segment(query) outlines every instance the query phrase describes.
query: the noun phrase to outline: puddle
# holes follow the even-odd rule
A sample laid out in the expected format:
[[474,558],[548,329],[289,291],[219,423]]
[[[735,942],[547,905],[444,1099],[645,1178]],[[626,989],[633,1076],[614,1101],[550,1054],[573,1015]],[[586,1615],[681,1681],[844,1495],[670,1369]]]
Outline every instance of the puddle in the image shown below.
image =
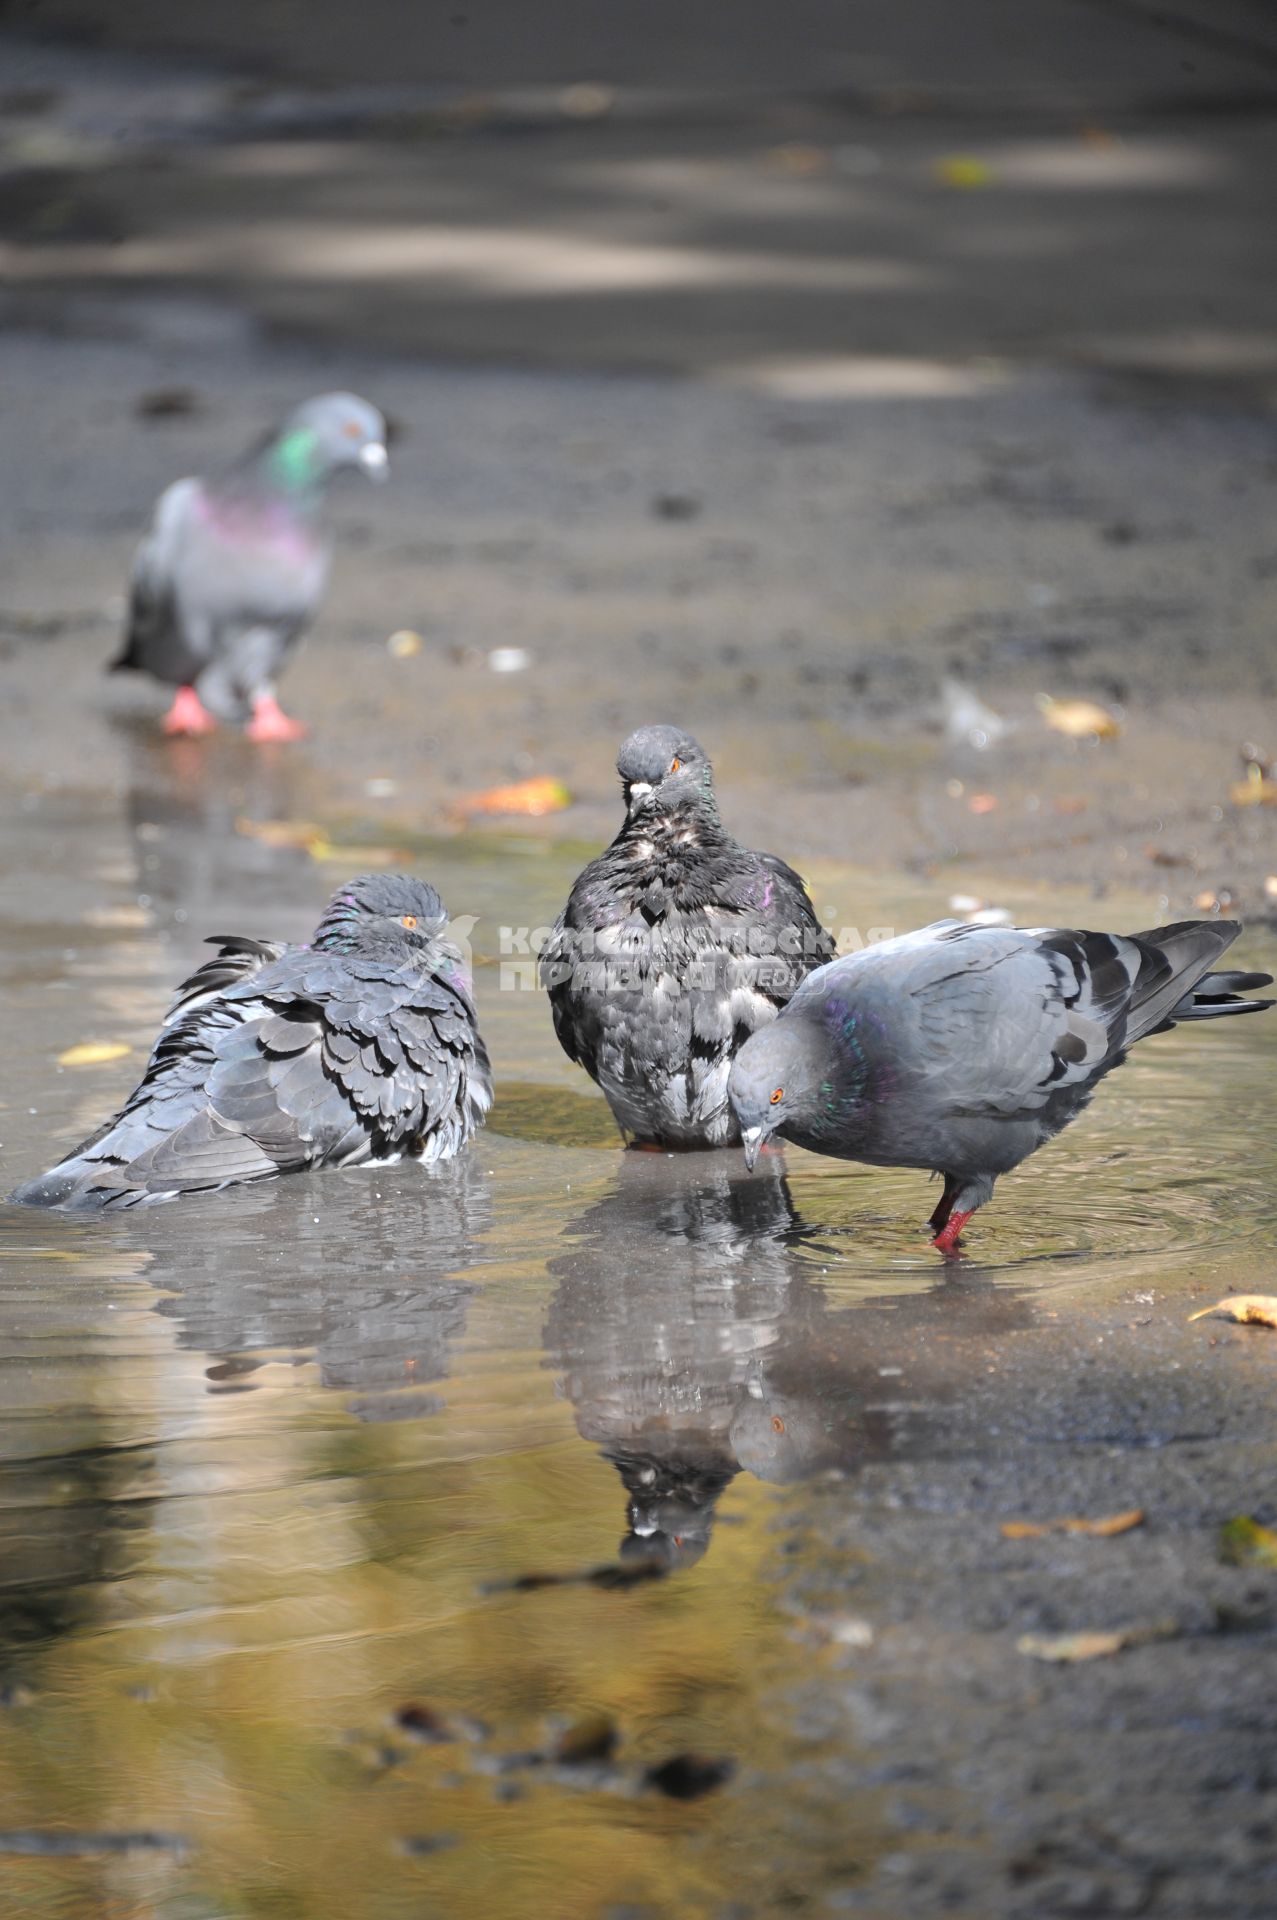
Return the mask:
[[[441,1915],[714,1915],[806,1911],[900,1845],[874,1789],[844,1790],[856,1739],[792,1705],[823,1671],[785,1598],[808,1549],[786,1527],[806,1484],[990,1445],[980,1386],[1006,1351],[1046,1357],[1066,1312],[1211,1275],[1267,1283],[1277,1166],[1269,1125],[1275,1033],[1238,1023],[1157,1041],[1104,1087],[1090,1116],[1003,1186],[957,1268],[942,1268],[920,1232],[933,1200],[921,1175],[875,1173],[790,1152],[746,1176],[741,1157],[620,1155],[603,1104],[558,1054],[540,996],[501,990],[501,921],[546,922],[580,861],[576,849],[521,852],[458,838],[417,851],[454,911],[476,912],[481,1013],[501,1079],[493,1123],[465,1158],[425,1176],[412,1168],[333,1174],[90,1222],[0,1209],[0,1859],[0,1910],[31,1920],[91,1912],[179,1919]],[[132,1082],[139,1059],[57,1072],[55,1054],[77,1039],[124,1038],[140,1051],[205,929],[304,935],[333,871],[234,832],[235,815],[254,800],[287,817],[290,796],[168,791],[153,775],[116,811],[50,795],[0,850],[8,1021],[3,1119],[6,1189],[88,1128]],[[555,1728],[595,1715],[616,1728],[615,1750],[576,1765],[553,1760]],[[694,1799],[660,1791],[651,1774],[688,1753],[733,1763],[730,1778],[680,1763],[657,1779],[709,1783]],[[1040,1419],[1033,1396],[1010,1393],[999,1443]],[[937,902],[901,891],[880,912],[919,920]],[[619,1566],[656,1572],[633,1582],[584,1577]]]

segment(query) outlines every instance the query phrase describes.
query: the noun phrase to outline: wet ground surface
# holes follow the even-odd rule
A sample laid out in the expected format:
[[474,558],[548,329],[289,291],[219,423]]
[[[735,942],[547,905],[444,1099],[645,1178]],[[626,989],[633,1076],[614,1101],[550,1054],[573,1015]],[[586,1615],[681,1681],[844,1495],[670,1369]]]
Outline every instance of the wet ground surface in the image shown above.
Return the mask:
[[[1270,1110],[1275,1034],[1250,1024],[1160,1038],[1106,1084],[1092,1113],[1003,1187],[956,1264],[925,1245],[926,1182],[786,1153],[747,1176],[738,1153],[670,1158],[619,1152],[604,1107],[556,1051],[544,1002],[501,971],[501,922],[548,918],[580,860],[579,847],[459,837],[415,849],[455,910],[474,912],[479,1004],[502,1084],[491,1126],[463,1159],[427,1177],[410,1168],[308,1177],[100,1221],[0,1212],[7,1331],[0,1356],[0,1783],[5,1914],[157,1916],[625,1915],[1221,1913],[1271,1912],[1277,1724],[1257,1674],[1271,1662],[1277,1611],[1271,1573],[1221,1564],[1218,1527],[1238,1511],[1273,1519],[1272,1334],[1186,1316],[1228,1290],[1269,1286],[1277,1228]],[[221,800],[162,786],[162,748],[147,757],[147,802],[42,795],[3,848],[6,1048],[4,1185],[53,1157],[128,1089],[168,994],[210,921],[301,937],[341,864],[219,832]],[[1129,1628],[1137,1643],[1094,1665],[1048,1667],[1016,1649],[1021,1634]],[[1137,1507],[1145,1523],[1120,1537],[1003,1539],[1002,1522],[1102,1516]],[[917,884],[830,870],[829,881],[903,924],[929,911]],[[56,1066],[67,1043],[95,1038],[131,1043],[134,1055],[86,1069]],[[1243,957],[1273,964],[1273,942],[1250,935]]]
[[[633,727],[662,716],[692,727],[712,752],[733,830],[801,860],[909,871],[926,884],[930,918],[959,890],[987,897],[1010,881],[1039,918],[1062,913],[1059,888],[1136,893],[1150,922],[1217,897],[1250,918],[1271,911],[1272,809],[1234,804],[1247,755],[1274,756],[1277,464],[1270,420],[1230,409],[1154,404],[1078,376],[1021,373],[948,396],[782,399],[670,381],[425,367],[361,350],[274,345],[227,309],[159,302],[126,312],[67,306],[64,337],[0,334],[0,489],[13,506],[0,529],[0,655],[11,717],[4,764],[27,795],[109,792],[144,820],[150,795],[171,815],[195,800],[182,860],[208,877],[206,912],[218,907],[219,864],[238,819],[316,821],[393,849],[457,830],[457,802],[476,790],[542,774],[566,782],[574,805],[549,820],[509,822],[511,831],[596,845],[616,829],[615,747]],[[343,485],[333,502],[338,551],[330,595],[281,692],[314,736],[287,764],[227,738],[171,751],[155,738],[158,689],[101,671],[117,650],[129,556],[158,491],[173,476],[221,467],[298,396],[340,384],[368,393],[396,422],[392,486]],[[1049,729],[1036,706],[1040,694],[1097,701],[1121,718],[1121,737],[1071,739]],[[945,682],[973,692],[1007,723],[994,751],[946,731]],[[866,897],[817,902],[835,926],[881,926],[876,883]],[[494,672],[501,648],[517,648],[522,671]],[[421,641],[405,658],[386,645],[402,629]]]

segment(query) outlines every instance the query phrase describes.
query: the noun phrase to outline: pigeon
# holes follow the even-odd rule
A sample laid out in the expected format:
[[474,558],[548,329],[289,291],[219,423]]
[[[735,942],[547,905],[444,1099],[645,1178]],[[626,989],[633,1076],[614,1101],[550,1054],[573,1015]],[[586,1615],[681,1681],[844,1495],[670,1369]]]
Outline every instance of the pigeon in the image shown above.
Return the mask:
[[944,920],[831,962],[808,976],[778,1020],[743,1046],[732,1068],[729,1090],[750,1164],[773,1133],[814,1152],[876,1164],[930,1169],[943,1177],[943,1194],[929,1221],[937,1248],[950,1255],[973,1212],[990,1200],[995,1182],[1078,1116],[1102,1076],[1121,1063],[1130,1044],[1178,1023],[1261,1011],[1275,1002],[1245,999],[1247,991],[1272,984],[1269,974],[1208,971],[1241,931],[1235,922],[1183,922],[1128,936],[1074,930],[1001,928]]
[[622,1134],[639,1146],[686,1149],[738,1146],[741,1136],[726,1094],[731,1060],[749,1036],[772,1021],[806,974],[833,954],[834,942],[819,924],[801,878],[777,856],[745,850],[722,827],[715,799],[711,764],[702,747],[680,727],[650,724],[624,742],[617,761],[628,815],[612,845],[581,873],[541,955],[541,973],[561,1046],[603,1089]]
[[280,428],[218,480],[182,479],[163,492],[133,562],[126,646],[111,670],[139,669],[178,689],[163,727],[169,734],[203,734],[215,729],[218,719],[247,720],[246,735],[254,741],[286,741],[301,737],[305,730],[279,708],[273,683],[285,659],[318,610],[331,556],[321,513],[328,482],[341,470],[352,467],[379,481],[388,475],[385,420],[378,410],[354,395],[337,392],[314,397],[297,408]]
[[463,955],[450,941],[447,912],[432,886],[408,876],[372,874],[338,888],[307,946],[214,935],[218,953],[180,986],[141,1081],[118,1113],[63,1161],[10,1196],[18,1204],[79,1210],[124,1208],[325,1166],[387,1165],[407,1157],[429,1165],[457,1154],[483,1120],[492,1098],[488,1056],[478,1032]]

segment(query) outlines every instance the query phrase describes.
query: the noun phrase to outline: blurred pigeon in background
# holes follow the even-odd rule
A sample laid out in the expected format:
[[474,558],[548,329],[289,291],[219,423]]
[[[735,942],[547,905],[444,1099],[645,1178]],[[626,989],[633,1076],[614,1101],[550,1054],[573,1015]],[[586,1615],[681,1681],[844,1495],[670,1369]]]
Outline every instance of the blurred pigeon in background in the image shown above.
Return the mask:
[[603,1089],[620,1129],[634,1144],[703,1149],[739,1144],[740,1134],[726,1094],[729,1065],[745,1039],[772,1020],[807,973],[832,955],[835,943],[820,926],[801,878],[777,856],[745,850],[732,839],[719,820],[710,762],[701,746],[681,728],[653,724],[628,737],[617,758],[628,815],[613,845],[582,872],[542,954],[541,972],[561,1045]]
[[428,1163],[449,1158],[465,1145],[491,1105],[490,1065],[475,1023],[468,973],[437,892],[424,881],[397,875],[366,875],[338,888],[308,946],[215,936],[219,952],[180,987],[141,1082],[116,1116],[54,1168],[11,1195],[18,1204],[79,1209],[129,1206],[325,1166],[389,1164],[407,1156]]
[[352,467],[379,481],[388,473],[385,420],[375,408],[350,393],[329,393],[308,400],[273,434],[219,480],[182,479],[164,491],[133,563],[126,643],[112,670],[139,669],[178,689],[163,727],[174,735],[213,731],[218,719],[247,720],[246,735],[256,741],[293,740],[305,731],[277,705],[274,682],[284,660],[319,609],[331,552],[321,513],[328,484],[338,472]]
[[991,1198],[996,1177],[1017,1165],[1081,1113],[1100,1077],[1121,1062],[1130,1044],[1177,1023],[1259,1011],[1273,1003],[1239,997],[1272,981],[1266,973],[1208,972],[1241,931],[1235,922],[1185,922],[1126,937],[1102,933],[975,926],[947,920],[837,960],[808,977],[778,1021],[744,1045],[731,1072],[730,1091],[750,1162],[772,1133],[815,1152],[879,1165],[927,1168],[943,1175],[945,1191],[929,1222],[940,1250],[951,1254],[970,1215]]

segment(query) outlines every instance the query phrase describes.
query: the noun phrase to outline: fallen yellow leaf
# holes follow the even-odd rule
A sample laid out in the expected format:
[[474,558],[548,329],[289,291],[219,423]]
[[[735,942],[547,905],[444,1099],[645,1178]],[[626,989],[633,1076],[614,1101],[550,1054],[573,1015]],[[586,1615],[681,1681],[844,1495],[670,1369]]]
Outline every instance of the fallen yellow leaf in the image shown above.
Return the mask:
[[1081,699],[1057,700],[1046,694],[1036,696],[1036,703],[1048,726],[1072,738],[1083,738],[1093,735],[1103,738],[1118,737],[1122,730],[1120,722],[1110,711],[1094,702]]
[[990,164],[977,156],[958,154],[943,156],[935,164],[936,175],[943,184],[951,188],[962,190],[978,189],[990,185],[995,178],[994,171]]
[[1024,1634],[1016,1642],[1018,1652],[1033,1658],[1052,1663],[1077,1663],[1110,1656],[1126,1648],[1156,1640],[1176,1637],[1179,1631],[1178,1623],[1168,1621],[1113,1630],[1081,1631],[1056,1635]]
[[826,170],[830,164],[830,156],[827,151],[811,145],[796,143],[771,148],[766,155],[768,165],[782,172],[798,175],[809,175]]
[[1233,805],[1239,807],[1277,804],[1277,781],[1270,777],[1259,763],[1252,762],[1247,765],[1246,778],[1230,787],[1230,798]]
[[235,831],[240,835],[254,839],[269,847],[284,848],[292,847],[308,849],[316,842],[324,839],[324,828],[317,822],[299,820],[255,821],[242,815],[235,820]]
[[1141,1525],[1145,1517],[1143,1510],[1137,1508],[1098,1518],[1063,1518],[1041,1523],[1022,1521],[1003,1522],[1000,1530],[1004,1537],[1010,1539],[1033,1538],[1061,1532],[1108,1538],[1124,1533]]
[[343,863],[353,869],[394,867],[405,863],[407,856],[400,849],[382,846],[346,846],[331,842],[320,836],[308,843],[307,850],[313,860],[323,863]]
[[509,785],[487,789],[461,797],[456,803],[457,810],[464,814],[513,814],[537,817],[562,810],[571,804],[572,796],[562,782],[550,777],[538,777]]
[[1017,1650],[1030,1657],[1053,1663],[1073,1663],[1111,1655],[1121,1650],[1127,1643],[1123,1631],[1093,1631],[1059,1635],[1024,1634],[1017,1642]]
[[129,1044],[121,1042],[87,1042],[74,1045],[57,1055],[57,1065],[64,1067],[82,1067],[109,1063],[129,1056],[133,1050]]
[[1225,1563],[1240,1566],[1258,1566],[1277,1570],[1277,1532],[1258,1523],[1250,1516],[1235,1516],[1222,1526],[1219,1539],[1219,1557]]
[[1222,1300],[1189,1316],[1189,1323],[1218,1313],[1244,1324],[1254,1324],[1277,1328],[1277,1297],[1261,1295],[1235,1295]]

